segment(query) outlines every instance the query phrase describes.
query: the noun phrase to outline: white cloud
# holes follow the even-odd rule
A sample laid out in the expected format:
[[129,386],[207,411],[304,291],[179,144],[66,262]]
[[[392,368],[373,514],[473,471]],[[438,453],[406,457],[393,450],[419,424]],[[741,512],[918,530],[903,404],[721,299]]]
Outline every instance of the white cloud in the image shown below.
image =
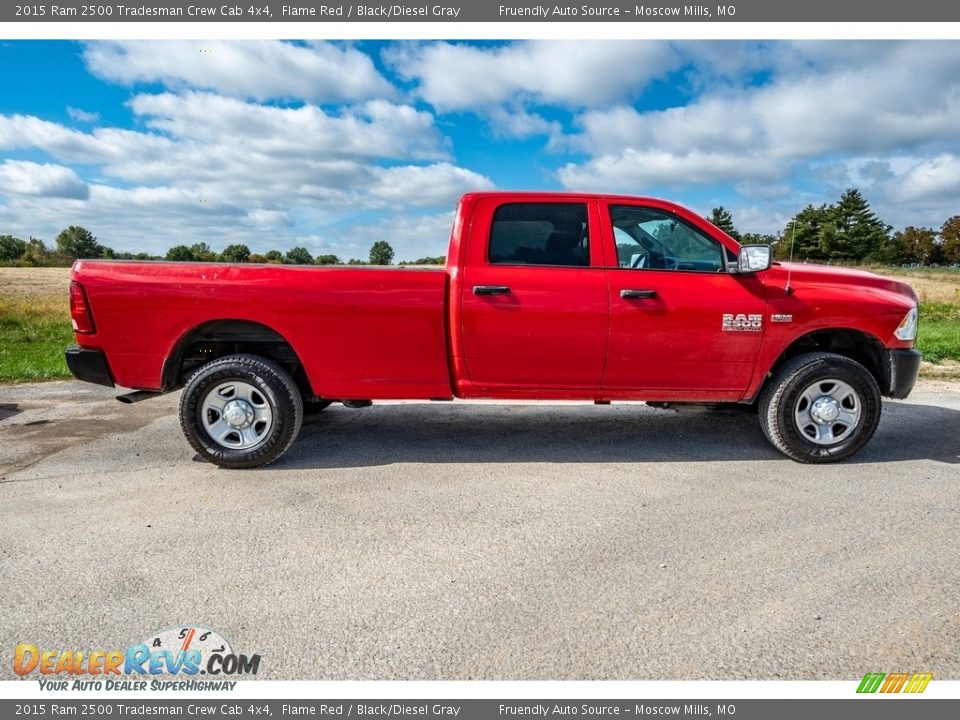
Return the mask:
[[25,161],[7,160],[0,165],[0,193],[55,198],[86,199],[89,195],[89,188],[73,170],[67,167],[47,163],[41,164]]
[[245,219],[256,226],[266,228],[280,226],[289,226],[294,223],[288,212],[282,210],[258,208],[248,212]]
[[950,203],[960,212],[960,157],[953,154],[944,154],[931,158],[922,160],[901,175],[885,178],[882,182],[892,200],[901,203],[920,204],[924,205]]
[[617,154],[605,155],[581,164],[568,164],[559,170],[558,176],[564,187],[573,190],[589,191],[644,188],[654,185],[685,185],[703,183],[723,182],[731,177],[757,179],[777,177],[780,169],[776,160],[757,155],[743,156],[732,153],[714,153],[696,150],[684,154],[653,150],[638,151],[628,148]]
[[439,163],[427,166],[401,166],[386,168],[376,168],[372,171],[379,182],[370,190],[373,195],[393,202],[436,207],[446,205],[453,206],[461,195],[467,192],[493,189],[494,183],[489,178],[469,170],[446,163]]
[[51,238],[67,224],[84,224],[105,243],[119,250],[162,252],[176,239],[201,238],[218,248],[230,242],[245,242],[255,250],[291,247],[308,230],[330,228],[347,219],[402,206],[451,207],[460,191],[491,187],[489,178],[448,162],[447,142],[435,128],[431,113],[380,99],[328,111],[311,104],[296,108],[281,108],[205,93],[135,95],[129,103],[143,130],[100,128],[85,132],[31,116],[0,116],[0,149],[41,150],[63,163],[87,164],[96,180],[84,201],[50,201],[24,192],[82,198],[77,176],[68,184],[70,169],[57,165],[9,166],[7,175],[34,173],[33,185],[19,183],[19,194],[0,209],[0,219],[9,231]]
[[668,44],[655,42],[611,41],[528,41],[488,48],[444,42],[398,45],[386,52],[387,60],[403,78],[416,83],[416,92],[439,111],[474,110],[481,113],[492,111],[498,105],[527,97],[532,103],[555,104],[571,108],[592,107],[637,95],[655,78],[679,64],[680,57]]
[[[789,56],[768,84],[731,88],[719,85],[688,105],[645,113],[626,105],[587,111],[577,119],[581,130],[573,142],[592,157],[581,165],[566,165],[559,174],[564,186],[580,186],[587,180],[624,190],[636,190],[651,182],[688,184],[786,179],[797,163],[813,164],[823,157],[889,153],[951,147],[957,144],[957,119],[960,115],[960,43],[869,44],[864,49],[855,44],[842,52],[832,44],[790,46]],[[812,53],[805,64],[797,58],[805,53]],[[631,167],[638,162],[647,162],[645,167]],[[829,56],[817,60],[817,51]],[[871,63],[857,62],[867,56]],[[705,161],[699,168],[694,160]]]
[[104,79],[127,85],[146,82],[158,82],[175,89],[184,88],[210,90],[237,97],[261,100],[291,98],[327,103],[394,97],[396,93],[392,85],[379,74],[369,56],[350,46],[323,42],[300,45],[272,40],[230,41],[136,41],[96,41],[85,48],[84,57],[90,71]]
[[68,105],[67,112],[70,118],[78,122],[93,123],[98,121],[100,117],[98,113],[85,111]]
[[453,210],[438,214],[421,216],[398,213],[381,219],[373,223],[351,227],[347,233],[340,230],[331,235],[330,248],[344,260],[351,258],[367,259],[371,244],[378,240],[387,240],[396,251],[395,261],[411,261],[421,257],[446,255],[453,217]]
[[96,163],[121,162],[131,159],[146,161],[162,158],[173,149],[173,143],[162,136],[115,128],[99,128],[87,133],[32,116],[22,115],[0,116],[0,150],[36,148],[45,151],[63,162],[80,163]]

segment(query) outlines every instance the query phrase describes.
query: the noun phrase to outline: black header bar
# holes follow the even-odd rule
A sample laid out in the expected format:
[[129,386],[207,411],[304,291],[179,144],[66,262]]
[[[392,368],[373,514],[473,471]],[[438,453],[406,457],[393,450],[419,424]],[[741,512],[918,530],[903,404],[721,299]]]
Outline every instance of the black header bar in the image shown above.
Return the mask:
[[129,0],[123,3],[69,0],[54,2],[14,3],[0,5],[0,22],[296,22],[319,23],[364,22],[601,22],[624,23],[697,22],[960,22],[960,3],[935,0],[798,0],[787,2],[765,0],[702,0],[698,3],[600,0],[587,3],[501,2],[494,0],[471,0],[467,2],[347,2],[304,0],[280,3],[269,0],[250,0],[225,3],[196,0]]

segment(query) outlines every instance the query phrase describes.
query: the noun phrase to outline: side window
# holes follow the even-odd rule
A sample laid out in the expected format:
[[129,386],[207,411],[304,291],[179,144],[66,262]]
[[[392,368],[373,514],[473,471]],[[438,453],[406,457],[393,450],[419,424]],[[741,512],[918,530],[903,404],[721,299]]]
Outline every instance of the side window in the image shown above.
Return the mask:
[[610,212],[618,259],[619,267],[637,269],[658,269],[715,272],[725,268],[722,245],[677,217],[661,210],[632,206],[610,206]]
[[499,206],[493,216],[489,245],[488,259],[491,264],[571,266],[589,266],[589,253],[587,205],[578,203],[516,203]]

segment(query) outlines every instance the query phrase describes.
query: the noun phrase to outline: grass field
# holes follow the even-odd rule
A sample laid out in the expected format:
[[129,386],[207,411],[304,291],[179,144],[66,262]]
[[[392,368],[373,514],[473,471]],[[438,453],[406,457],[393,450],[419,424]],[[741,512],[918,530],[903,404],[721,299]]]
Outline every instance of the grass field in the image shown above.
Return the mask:
[[[69,377],[63,357],[63,349],[73,342],[68,303],[69,270],[64,268],[0,268],[0,382],[19,382]],[[921,316],[918,346],[925,356],[923,375],[939,377],[960,377],[960,269],[875,268],[876,272],[903,278],[915,288],[921,301]]]
[[68,300],[69,270],[62,268],[0,268],[0,382],[30,381],[65,377],[69,376],[63,355],[64,348],[73,342]]

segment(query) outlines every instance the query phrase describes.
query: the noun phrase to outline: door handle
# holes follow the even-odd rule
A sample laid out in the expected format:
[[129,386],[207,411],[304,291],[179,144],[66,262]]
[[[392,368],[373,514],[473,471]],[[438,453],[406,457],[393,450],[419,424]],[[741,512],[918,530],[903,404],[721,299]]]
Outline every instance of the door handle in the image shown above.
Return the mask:
[[479,285],[473,287],[473,293],[476,295],[503,295],[510,294],[511,291],[509,287],[505,286]]
[[656,297],[656,290],[634,289],[624,289],[620,291],[620,297],[624,299],[650,299]]

